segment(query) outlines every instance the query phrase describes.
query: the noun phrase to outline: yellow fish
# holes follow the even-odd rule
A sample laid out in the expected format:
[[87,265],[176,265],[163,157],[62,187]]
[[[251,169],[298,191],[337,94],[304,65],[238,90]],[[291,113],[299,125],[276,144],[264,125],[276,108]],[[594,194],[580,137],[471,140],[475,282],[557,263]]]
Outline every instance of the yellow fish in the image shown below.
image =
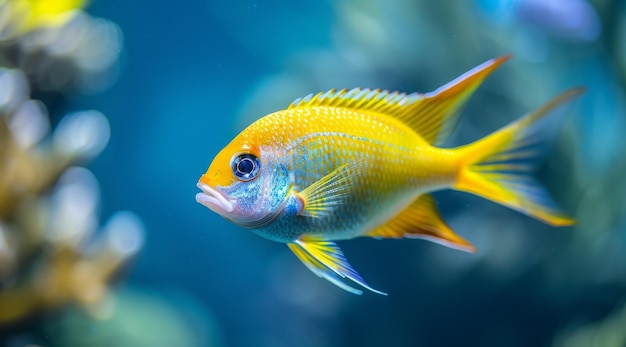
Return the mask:
[[195,196],[198,202],[231,221],[271,240],[285,243],[312,272],[355,294],[363,293],[344,282],[346,278],[376,293],[386,294],[369,286],[347,261],[342,252],[333,241],[365,236],[377,238],[423,238],[466,251],[475,251],[471,244],[453,232],[442,219],[429,192],[445,189],[453,189],[472,193],[504,205],[555,226],[571,225],[574,221],[562,213],[545,191],[530,175],[537,166],[543,146],[555,128],[548,123],[560,112],[551,112],[583,92],[582,87],[566,91],[539,109],[476,142],[456,148],[439,148],[457,125],[460,109],[472,93],[491,72],[509,58],[505,56],[487,61],[433,92],[408,94],[368,89],[332,90],[296,100],[287,109],[270,114],[251,124],[219,152],[196,186],[203,191]]

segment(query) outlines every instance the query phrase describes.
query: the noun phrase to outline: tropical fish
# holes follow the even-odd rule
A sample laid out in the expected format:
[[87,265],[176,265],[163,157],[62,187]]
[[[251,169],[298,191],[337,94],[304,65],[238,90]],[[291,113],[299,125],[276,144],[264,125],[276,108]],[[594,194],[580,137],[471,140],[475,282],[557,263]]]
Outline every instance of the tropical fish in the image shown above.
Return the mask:
[[551,124],[558,115],[557,109],[583,92],[582,87],[568,90],[535,111],[476,142],[456,148],[441,147],[456,126],[461,108],[472,93],[490,73],[509,58],[505,56],[487,61],[433,92],[409,94],[369,89],[331,90],[295,100],[287,109],[269,114],[250,125],[219,152],[196,186],[203,191],[195,196],[197,201],[225,218],[270,240],[286,243],[296,256],[315,274],[350,292],[360,295],[362,291],[347,284],[345,278],[375,293],[386,294],[368,285],[348,262],[335,241],[363,236],[377,238],[423,238],[472,253],[475,249],[470,243],[453,232],[441,218],[431,192],[443,189],[453,189],[472,193],[504,205],[555,226],[569,226],[575,221],[564,214],[531,175],[555,129]]

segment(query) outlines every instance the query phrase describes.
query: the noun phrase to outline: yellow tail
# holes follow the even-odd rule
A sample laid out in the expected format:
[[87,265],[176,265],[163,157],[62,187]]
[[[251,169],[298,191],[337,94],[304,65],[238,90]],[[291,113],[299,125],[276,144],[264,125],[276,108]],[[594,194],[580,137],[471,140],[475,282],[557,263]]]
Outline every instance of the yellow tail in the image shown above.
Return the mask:
[[572,225],[575,221],[565,215],[544,190],[532,177],[540,161],[541,154],[545,152],[545,142],[551,138],[555,128],[554,124],[550,124],[565,112],[557,112],[560,106],[583,93],[584,88],[574,88],[563,93],[536,111],[472,144],[458,148],[461,166],[454,189],[469,192],[504,205],[555,226]]

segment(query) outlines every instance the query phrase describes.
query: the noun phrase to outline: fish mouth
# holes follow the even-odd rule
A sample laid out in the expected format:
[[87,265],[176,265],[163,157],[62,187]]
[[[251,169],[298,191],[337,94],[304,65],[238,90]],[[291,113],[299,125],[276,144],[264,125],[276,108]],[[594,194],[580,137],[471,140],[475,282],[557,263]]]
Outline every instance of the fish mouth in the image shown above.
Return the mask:
[[196,201],[201,204],[210,209],[220,214],[225,213],[229,213],[234,210],[234,206],[233,202],[229,199],[222,193],[204,183],[198,182],[197,186],[202,192],[196,194]]

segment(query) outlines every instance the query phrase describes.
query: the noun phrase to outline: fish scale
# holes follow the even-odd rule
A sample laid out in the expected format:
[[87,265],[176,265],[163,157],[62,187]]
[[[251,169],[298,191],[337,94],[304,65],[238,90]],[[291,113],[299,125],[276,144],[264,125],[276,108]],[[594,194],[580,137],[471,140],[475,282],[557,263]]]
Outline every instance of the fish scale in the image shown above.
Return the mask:
[[[452,183],[455,168],[450,155],[417,155],[418,151],[436,151],[443,152],[447,150],[431,147],[414,131],[390,117],[376,113],[369,114],[332,107],[315,107],[303,112],[283,111],[269,115],[253,125],[248,138],[244,136],[244,142],[257,142],[263,148],[262,138],[269,128],[273,133],[268,144],[268,151],[285,152],[283,165],[289,166],[293,170],[295,191],[309,186],[342,165],[352,161],[361,163],[356,190],[337,207],[331,217],[320,220],[311,219],[304,223],[296,218],[292,220],[293,224],[279,223],[268,227],[269,234],[285,228],[304,228],[305,235],[320,235],[332,239],[348,239],[359,235],[383,222],[390,214],[397,213],[423,192],[435,189]],[[427,166],[434,165],[442,169],[434,172]],[[423,158],[443,158],[435,162]],[[277,129],[276,124],[283,125]]]

